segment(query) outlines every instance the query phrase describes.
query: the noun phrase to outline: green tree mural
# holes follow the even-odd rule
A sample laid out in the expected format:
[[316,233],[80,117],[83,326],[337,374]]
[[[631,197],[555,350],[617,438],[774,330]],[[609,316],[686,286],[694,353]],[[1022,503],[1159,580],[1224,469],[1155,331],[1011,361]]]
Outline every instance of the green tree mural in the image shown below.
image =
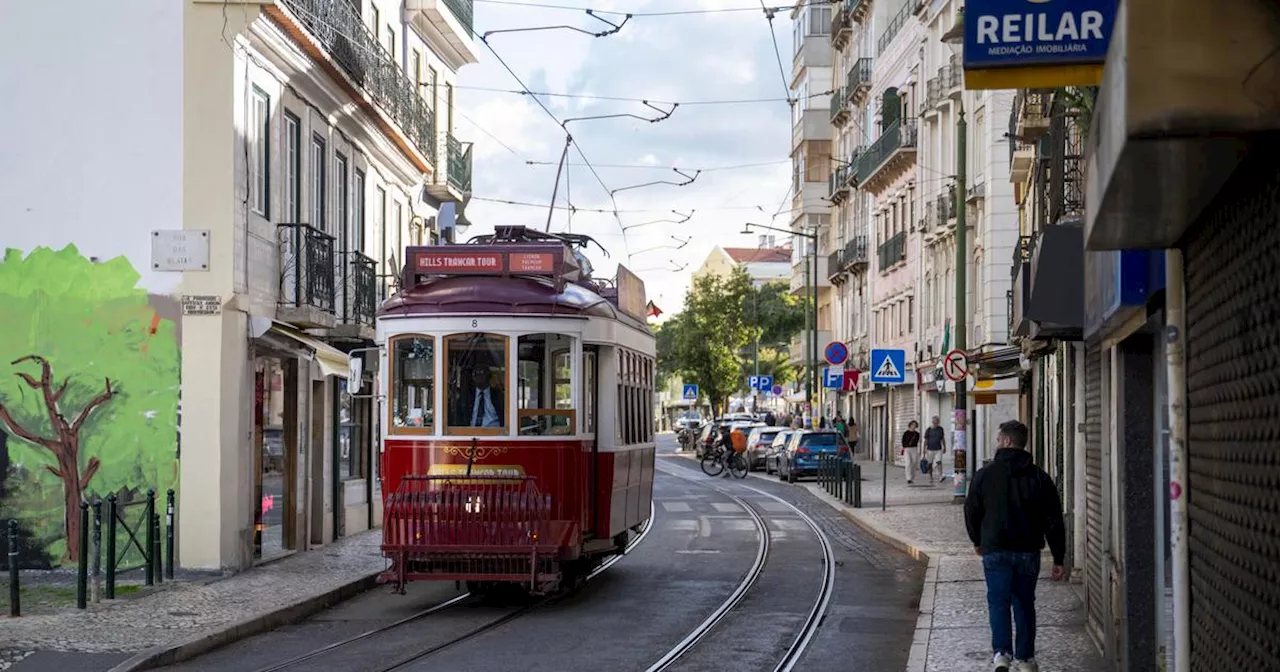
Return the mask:
[[84,258],[73,245],[57,251],[41,247],[24,256],[20,250],[7,250],[0,266],[0,357],[0,430],[20,440],[8,440],[10,460],[38,479],[22,488],[23,498],[10,496],[2,503],[7,513],[18,518],[45,544],[47,554],[69,562],[78,559],[79,506],[87,493],[117,493],[176,486],[176,431],[180,363],[174,323],[160,318],[149,304],[147,290],[138,287],[139,275],[123,256],[101,263]]

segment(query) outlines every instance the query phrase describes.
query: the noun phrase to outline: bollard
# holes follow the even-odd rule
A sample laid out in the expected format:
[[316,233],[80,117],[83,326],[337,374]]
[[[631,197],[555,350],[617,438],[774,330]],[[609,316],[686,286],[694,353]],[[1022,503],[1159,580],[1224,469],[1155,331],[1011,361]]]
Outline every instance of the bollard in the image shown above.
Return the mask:
[[7,529],[9,582],[10,616],[17,617],[21,615],[20,600],[18,536],[18,523],[16,519],[9,519]]
[[843,500],[843,475],[845,464],[844,460],[840,459],[834,466],[833,480],[834,496],[839,500]]
[[90,516],[89,511],[90,507],[88,502],[81,502],[80,507],[79,550],[77,564],[77,576],[76,599],[77,608],[82,610],[87,608],[87,591],[89,540]]
[[154,543],[151,556],[154,563],[154,568],[153,572],[157,583],[163,583],[162,543],[160,515],[157,513],[152,516],[151,522],[153,530],[152,538],[154,539]]
[[116,546],[118,503],[115,493],[107,495],[107,536],[106,543],[105,588],[104,593],[106,599],[111,600],[115,599],[115,573],[117,561]]
[[154,571],[154,550],[155,545],[153,520],[155,501],[155,490],[150,488],[147,492],[144,512],[142,517],[141,524],[144,528],[144,542],[143,547],[144,551],[145,585],[153,586],[155,582]]
[[100,499],[96,499],[92,504],[93,527],[92,532],[92,561],[91,574],[92,578],[91,587],[91,601],[96,604],[101,601],[101,554],[102,532],[102,504]]
[[175,491],[172,489],[168,489],[166,497],[166,513],[165,536],[166,545],[165,564],[166,579],[173,580],[174,576],[175,546],[174,548],[175,532]]
[[852,472],[853,490],[853,506],[856,508],[862,508],[862,488],[861,465],[854,464]]

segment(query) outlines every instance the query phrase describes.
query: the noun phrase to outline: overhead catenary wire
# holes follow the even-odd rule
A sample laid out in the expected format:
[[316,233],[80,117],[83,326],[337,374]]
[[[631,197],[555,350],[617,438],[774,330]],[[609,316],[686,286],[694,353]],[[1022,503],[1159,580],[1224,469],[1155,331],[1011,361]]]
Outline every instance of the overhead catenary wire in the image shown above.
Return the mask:
[[760,0],[761,7],[768,22],[770,35],[772,42],[779,73],[784,91],[787,97],[787,102],[791,105],[795,105],[796,101],[792,98],[792,94],[789,81],[786,75],[781,56],[780,49],[773,21],[777,10],[766,6],[765,0]]
[[[649,103],[661,105],[677,105],[682,107],[751,104],[761,104],[793,101],[798,99],[792,96],[780,98],[771,97],[763,98],[684,100],[663,100],[651,97],[635,97],[588,93],[565,93],[507,89],[496,87],[457,85],[454,89],[538,97],[544,97],[621,102]],[[804,99],[824,98],[830,96],[835,90],[808,93]]]
[[[696,172],[705,173],[736,170],[779,165],[792,163],[791,158],[771,161],[692,168],[683,168],[673,165],[641,164],[595,164],[597,168],[622,169],[677,170],[681,172]],[[525,160],[526,165],[535,166],[553,166],[560,165],[558,161]],[[566,165],[579,166],[586,165],[572,162]]]
[[[600,207],[586,207],[572,206],[572,211],[578,214],[585,213],[608,214],[637,214],[670,213],[674,211],[669,208],[651,208],[619,209]],[[553,207],[558,210],[568,210],[571,206],[564,206],[500,198],[473,196],[471,200],[505,205],[546,209]],[[745,206],[735,206],[700,208],[696,211],[701,212],[755,211],[767,214],[768,210],[765,205],[747,205]],[[640,225],[633,225],[625,228],[633,228]]]
[[[747,6],[656,11],[629,12],[593,8],[589,7],[535,2],[523,2],[512,0],[473,0],[478,3],[531,8],[582,12],[589,11],[594,14],[628,15],[632,18],[686,16],[760,11],[761,7]],[[798,4],[779,5],[765,8],[777,11],[789,11],[799,7],[835,5],[840,0],[809,0]]]

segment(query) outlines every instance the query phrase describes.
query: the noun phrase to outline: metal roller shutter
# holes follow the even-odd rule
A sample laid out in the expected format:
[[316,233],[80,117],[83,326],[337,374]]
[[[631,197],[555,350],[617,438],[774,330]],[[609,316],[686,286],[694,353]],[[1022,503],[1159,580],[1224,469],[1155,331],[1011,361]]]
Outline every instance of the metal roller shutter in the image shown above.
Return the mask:
[[894,403],[894,433],[895,441],[900,441],[902,434],[906,431],[908,423],[913,420],[920,422],[916,412],[917,393],[915,387],[910,385],[903,385],[895,388],[893,397]]
[[1229,670],[1280,670],[1280,423],[1280,197],[1280,168],[1273,145],[1267,149],[1255,148],[1183,241],[1187,306],[1188,484],[1191,609],[1192,670],[1206,672]]
[[1107,631],[1107,606],[1109,597],[1105,589],[1103,564],[1102,451],[1102,394],[1101,345],[1095,342],[1085,344],[1085,419],[1085,544],[1084,573],[1089,625],[1102,639],[1101,634]]

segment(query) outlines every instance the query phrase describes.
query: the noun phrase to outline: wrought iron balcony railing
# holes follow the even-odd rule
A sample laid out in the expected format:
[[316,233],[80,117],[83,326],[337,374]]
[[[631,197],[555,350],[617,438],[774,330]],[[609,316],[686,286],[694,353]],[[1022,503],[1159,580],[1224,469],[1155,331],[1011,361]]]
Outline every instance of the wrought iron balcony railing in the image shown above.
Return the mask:
[[940,67],[937,75],[941,85],[943,95],[953,90],[963,88],[963,69],[958,59],[953,55],[947,64]]
[[868,236],[864,234],[852,236],[846,243],[843,252],[843,262],[847,268],[852,268],[858,266],[865,265],[868,260]]
[[300,307],[313,307],[331,313],[335,310],[335,279],[334,238],[305,223],[277,223],[277,236],[280,252],[280,275],[279,304],[283,306]]
[[848,109],[845,104],[845,93],[843,89],[838,89],[832,93],[830,101],[830,117],[833,124],[840,124],[847,115]]
[[938,204],[936,200],[925,202],[923,215],[921,219],[921,228],[922,232],[927,232],[939,228],[940,223],[938,220]]
[[859,158],[858,171],[861,180],[865,180],[877,171],[894,153],[903,148],[912,148],[916,147],[918,126],[915,119],[908,118],[896,121],[888,126],[874,144],[867,148]]
[[472,144],[459,141],[450,132],[447,136],[447,175],[450,185],[459,191],[466,192],[471,191],[472,181]]
[[902,8],[891,20],[886,29],[880,36],[877,43],[877,55],[882,54],[896,36],[913,16],[913,10],[912,3],[908,2],[903,4]]
[[[414,146],[434,165],[436,159],[434,115],[418,92],[415,84],[381,45],[349,0],[280,0],[295,16],[354,82],[368,93],[374,103],[390,117]],[[453,0],[450,4],[471,5],[465,0]]]
[[843,249],[838,249],[828,255],[828,279],[832,279],[841,275],[844,271],[843,256]]
[[443,3],[458,20],[461,24],[469,37],[473,36],[474,7],[473,0],[443,0]]
[[347,252],[343,262],[342,317],[344,323],[373,326],[377,303],[377,290],[376,261],[358,252]]
[[948,222],[956,217],[956,195],[954,187],[948,187],[937,197],[938,217],[938,221],[940,225]]
[[925,112],[930,111],[939,106],[944,97],[941,92],[942,86],[940,78],[936,76],[926,81],[926,88],[925,99],[923,107]]
[[873,59],[869,57],[863,57],[854,62],[846,74],[846,83],[845,87],[847,98],[852,99],[856,98],[859,92],[864,92],[870,87],[873,67]]
[[906,252],[906,232],[899,232],[891,237],[879,246],[878,252],[879,270],[883,272],[904,259]]

